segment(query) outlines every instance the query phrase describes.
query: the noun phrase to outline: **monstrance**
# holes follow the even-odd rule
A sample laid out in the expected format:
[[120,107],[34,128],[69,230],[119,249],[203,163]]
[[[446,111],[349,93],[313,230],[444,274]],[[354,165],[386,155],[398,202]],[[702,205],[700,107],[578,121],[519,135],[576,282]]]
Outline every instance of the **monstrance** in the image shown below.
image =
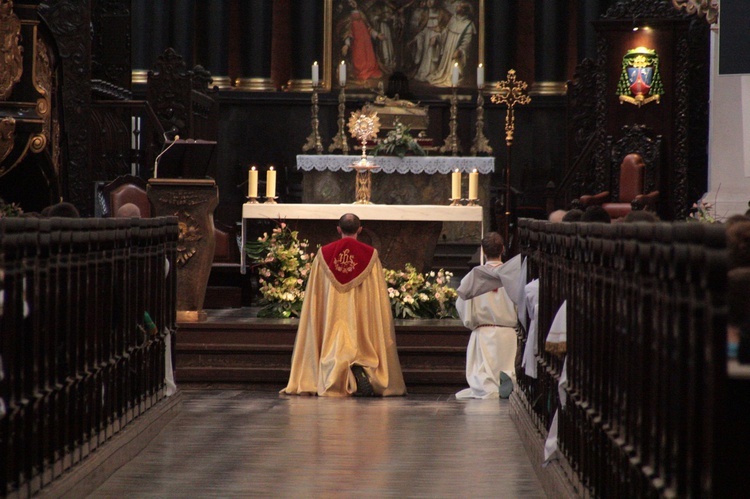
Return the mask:
[[379,166],[367,160],[366,149],[367,141],[376,137],[380,128],[380,121],[376,112],[367,113],[363,110],[353,112],[350,118],[348,125],[351,135],[361,142],[362,154],[360,160],[349,165],[357,172],[356,177],[356,200],[354,204],[372,204],[370,200],[371,194],[371,171]]

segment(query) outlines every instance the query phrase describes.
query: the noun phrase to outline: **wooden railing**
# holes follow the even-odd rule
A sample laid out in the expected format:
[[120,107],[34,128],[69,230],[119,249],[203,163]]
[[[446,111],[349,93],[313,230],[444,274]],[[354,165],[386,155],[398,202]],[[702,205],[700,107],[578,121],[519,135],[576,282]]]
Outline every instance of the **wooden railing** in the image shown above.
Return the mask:
[[[727,372],[726,343],[726,284],[727,266],[724,227],[707,224],[558,224],[522,219],[519,225],[519,241],[529,269],[528,280],[539,278],[538,378],[532,379],[519,368],[517,402],[544,436],[548,431],[555,411],[559,409],[558,448],[570,479],[594,497],[721,497],[742,473],[728,474],[721,460],[735,462],[731,469],[749,469],[747,453],[727,456],[728,439],[735,438],[726,430]],[[545,352],[545,339],[557,309],[567,299],[567,342],[565,355]],[[565,360],[567,378],[565,407],[561,409],[557,386]]]
[[[0,353],[3,377],[0,386],[4,412],[0,417],[0,495],[32,495],[78,463],[164,397],[165,361],[164,333],[175,329],[176,272],[167,272],[165,261],[174,261],[178,230],[175,217],[143,219],[62,219],[0,218]],[[152,329],[143,315],[147,312],[157,327]]]

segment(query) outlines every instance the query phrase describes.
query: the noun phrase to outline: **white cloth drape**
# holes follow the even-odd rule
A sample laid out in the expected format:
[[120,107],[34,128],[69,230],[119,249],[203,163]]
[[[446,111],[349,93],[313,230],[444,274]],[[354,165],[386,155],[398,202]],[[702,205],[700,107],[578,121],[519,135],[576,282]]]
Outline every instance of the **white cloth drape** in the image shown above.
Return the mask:
[[524,350],[522,362],[522,366],[526,375],[533,378],[537,378],[537,366],[536,362],[537,348],[537,332],[538,308],[539,280],[535,279],[526,285],[526,307],[530,318],[527,339]]

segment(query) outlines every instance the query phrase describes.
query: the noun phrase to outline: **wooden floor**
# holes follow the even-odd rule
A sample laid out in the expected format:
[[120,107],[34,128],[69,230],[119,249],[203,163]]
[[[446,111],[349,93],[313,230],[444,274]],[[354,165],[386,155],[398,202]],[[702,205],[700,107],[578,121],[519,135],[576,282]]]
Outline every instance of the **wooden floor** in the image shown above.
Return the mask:
[[546,498],[509,414],[508,400],[458,401],[450,394],[365,399],[355,398],[289,397],[270,392],[183,386],[184,403],[181,413],[132,461],[120,469],[89,497],[98,498],[273,497],[455,497]]

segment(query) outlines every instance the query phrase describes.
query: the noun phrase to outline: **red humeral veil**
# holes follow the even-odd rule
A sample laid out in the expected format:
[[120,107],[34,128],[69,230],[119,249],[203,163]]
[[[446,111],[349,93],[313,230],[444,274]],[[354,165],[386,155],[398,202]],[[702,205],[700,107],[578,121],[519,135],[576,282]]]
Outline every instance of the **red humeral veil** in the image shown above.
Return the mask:
[[344,237],[339,240],[322,247],[321,253],[334,279],[341,285],[345,285],[356,279],[371,267],[370,263],[375,253],[375,249],[350,237]]

